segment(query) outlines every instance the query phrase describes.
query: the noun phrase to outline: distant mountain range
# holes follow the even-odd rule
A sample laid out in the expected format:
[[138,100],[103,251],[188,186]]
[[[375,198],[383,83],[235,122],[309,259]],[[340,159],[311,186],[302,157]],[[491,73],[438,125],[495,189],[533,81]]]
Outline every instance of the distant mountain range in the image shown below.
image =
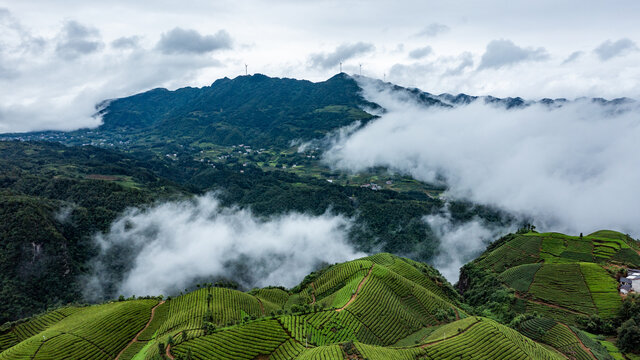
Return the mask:
[[306,141],[321,137],[330,132],[358,121],[364,124],[374,118],[372,110],[381,110],[380,106],[365,99],[358,83],[360,79],[373,82],[376,86],[407,94],[426,106],[454,107],[479,102],[514,109],[541,103],[550,106],[561,106],[572,101],[586,100],[607,106],[614,106],[636,102],[628,97],[609,100],[601,98],[567,100],[563,98],[552,99],[528,100],[518,97],[501,98],[490,96],[454,95],[446,93],[437,95],[376,80],[340,73],[325,81],[314,83],[309,81],[284,78],[272,78],[261,74],[216,80],[212,85],[199,88],[187,87],[171,91],[159,88],[124,98],[106,100],[97,105],[98,111],[95,116],[102,116],[103,124],[95,129],[82,129],[70,132],[49,131],[17,134],[0,134],[0,139],[21,139],[32,140],[51,139],[75,145],[87,144],[96,139],[129,147],[139,145],[146,147],[161,146],[170,143],[178,143],[184,146],[205,143],[227,146],[239,144],[246,144],[256,147],[289,147],[293,141]]

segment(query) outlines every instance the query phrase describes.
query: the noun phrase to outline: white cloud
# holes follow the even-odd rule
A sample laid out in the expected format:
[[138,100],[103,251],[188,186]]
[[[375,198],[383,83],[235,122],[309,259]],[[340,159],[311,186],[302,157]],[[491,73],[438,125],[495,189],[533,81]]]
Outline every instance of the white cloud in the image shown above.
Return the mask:
[[222,208],[215,197],[209,194],[186,201],[164,203],[145,210],[132,209],[113,223],[108,234],[99,234],[96,238],[102,249],[103,256],[96,263],[96,271],[87,288],[88,296],[97,296],[109,280],[111,264],[106,260],[112,249],[128,249],[123,256],[130,256],[122,261],[132,266],[117,287],[117,294],[132,295],[174,294],[197,281],[210,281],[211,277],[223,276],[240,282],[246,287],[276,285],[291,287],[297,284],[320,264],[346,261],[366,255],[354,250],[347,242],[347,232],[351,221],[340,216],[329,215],[313,216],[296,213],[265,219],[256,218],[250,211],[231,208]]
[[[98,29],[73,20],[65,21],[55,34],[48,38],[34,34],[5,10],[0,17],[0,33],[2,37],[0,49],[0,126],[0,132],[19,132],[39,130],[72,130],[84,127],[95,127],[101,125],[101,119],[91,116],[96,112],[95,105],[105,99],[126,96],[158,86],[174,87],[193,81],[204,69],[221,67],[221,61],[209,57],[178,54],[163,56],[145,46],[140,37],[130,36],[117,38],[112,47],[104,47],[101,33]],[[130,50],[123,54],[122,48]]]
[[627,38],[623,38],[615,41],[608,40],[599,45],[594,51],[602,61],[605,61],[615,57],[624,55],[632,51],[637,51],[638,49],[637,45],[631,40]]
[[421,30],[416,36],[419,36],[434,37],[440,34],[448,32],[450,30],[449,26],[443,24],[437,23],[431,23]]
[[139,47],[140,41],[140,37],[138,36],[124,36],[119,38],[118,38],[111,42],[111,46],[115,48],[124,49],[133,49]]
[[463,223],[456,223],[452,221],[450,213],[446,209],[442,213],[434,215],[425,216],[424,220],[430,227],[433,232],[440,241],[436,256],[431,262],[452,284],[458,281],[459,275],[459,269],[465,264],[475,258],[485,250],[488,244],[495,240],[500,236],[515,229],[495,227],[486,224],[480,219],[476,218],[470,221]]
[[469,52],[465,52],[459,56],[456,60],[458,60],[458,64],[452,68],[448,68],[445,72],[445,75],[451,76],[455,76],[460,75],[467,69],[473,67],[474,63],[473,59],[473,55]]
[[66,21],[59,36],[58,42],[56,46],[56,53],[65,59],[70,60],[99,51],[103,46],[98,29],[84,25],[76,21]]
[[609,228],[640,235],[637,212],[640,201],[640,159],[635,151],[640,133],[640,119],[637,103],[616,108],[601,106],[587,100],[577,101],[556,109],[540,105],[510,111],[478,102],[451,110],[440,108],[424,108],[407,98],[401,98],[371,82],[362,82],[366,98],[383,106],[387,111],[382,117],[341,140],[325,154],[325,161],[335,167],[357,171],[376,166],[386,166],[424,181],[433,181],[439,176],[445,176],[450,187],[446,196],[468,199],[476,203],[497,206],[510,212],[533,217],[541,229],[577,233]]
[[584,53],[581,51],[576,51],[572,53],[562,62],[563,65],[566,64],[573,62],[580,58]]
[[500,40],[493,40],[487,45],[485,53],[482,56],[478,70],[492,68],[496,69],[506,66],[513,65],[525,61],[540,61],[548,59],[549,56],[544,48],[527,48],[519,47],[509,40],[502,39]]
[[429,46],[424,46],[426,47],[417,48],[409,52],[409,57],[415,59],[420,59],[432,53],[433,51],[431,47]]
[[343,44],[338,46],[333,52],[327,53],[314,53],[309,58],[309,62],[312,67],[316,67],[324,69],[328,69],[336,66],[340,63],[358,56],[371,52],[375,49],[374,45],[370,43],[358,42],[353,44]]
[[165,54],[188,53],[203,54],[218,50],[231,49],[232,45],[232,41],[229,33],[224,30],[219,30],[215,35],[202,35],[194,29],[184,29],[177,27],[167,32],[162,34],[161,38],[157,45],[158,49]]

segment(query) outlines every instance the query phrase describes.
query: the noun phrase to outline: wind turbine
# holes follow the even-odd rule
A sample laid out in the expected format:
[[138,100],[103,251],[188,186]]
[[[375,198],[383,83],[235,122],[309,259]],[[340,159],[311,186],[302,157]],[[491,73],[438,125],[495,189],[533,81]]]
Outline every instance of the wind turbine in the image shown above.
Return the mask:
[[248,66],[249,65],[245,64],[245,75],[248,75]]
[[340,73],[342,73],[342,62],[339,63],[340,67]]
[[361,77],[362,73],[362,64],[359,64],[359,74]]

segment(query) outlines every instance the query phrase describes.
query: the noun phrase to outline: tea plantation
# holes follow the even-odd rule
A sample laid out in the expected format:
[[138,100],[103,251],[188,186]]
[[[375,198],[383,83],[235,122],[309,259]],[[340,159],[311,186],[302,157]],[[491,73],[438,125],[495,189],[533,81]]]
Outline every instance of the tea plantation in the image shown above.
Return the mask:
[[[548,317],[530,314],[509,326],[477,313],[438,272],[429,265],[383,253],[327,267],[310,274],[294,289],[271,287],[243,292],[210,284],[200,285],[198,289],[163,301],[156,299],[125,300],[84,307],[68,306],[20,322],[6,324],[0,333],[0,359],[120,359],[124,360],[183,359],[439,359],[607,359],[611,356],[605,347],[587,333]],[[572,313],[614,316],[620,302],[613,278],[599,264],[575,261],[546,262],[524,262],[503,271],[496,277],[532,304]],[[531,235],[515,236],[516,241],[546,238]],[[532,247],[522,251],[538,256]],[[485,254],[478,262],[483,262],[492,255]]]

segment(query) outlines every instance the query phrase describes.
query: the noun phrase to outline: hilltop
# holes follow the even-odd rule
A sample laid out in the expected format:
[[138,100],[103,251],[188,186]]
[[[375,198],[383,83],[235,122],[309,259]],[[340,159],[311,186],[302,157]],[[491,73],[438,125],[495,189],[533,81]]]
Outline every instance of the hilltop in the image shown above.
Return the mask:
[[[225,146],[244,144],[258,148],[274,147],[289,147],[292,141],[306,141],[321,137],[331,131],[360,121],[363,125],[374,117],[361,109],[379,107],[364,99],[355,80],[345,74],[339,74],[323,82],[315,83],[303,80],[272,78],[259,74],[248,76],[240,76],[234,79],[225,78],[217,80],[210,86],[199,88],[188,87],[175,90],[155,89],[129,97],[104,101],[98,114],[102,116],[103,124],[95,131],[110,137],[124,137],[128,142],[153,146],[165,142],[194,146],[200,143],[207,143]],[[86,135],[85,131],[73,135]]]

